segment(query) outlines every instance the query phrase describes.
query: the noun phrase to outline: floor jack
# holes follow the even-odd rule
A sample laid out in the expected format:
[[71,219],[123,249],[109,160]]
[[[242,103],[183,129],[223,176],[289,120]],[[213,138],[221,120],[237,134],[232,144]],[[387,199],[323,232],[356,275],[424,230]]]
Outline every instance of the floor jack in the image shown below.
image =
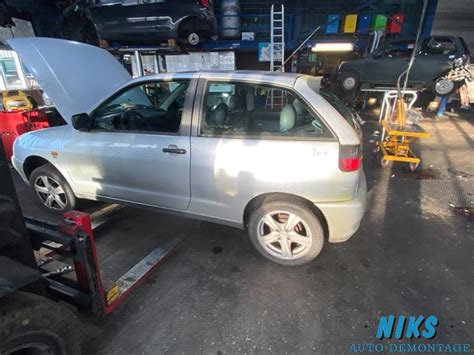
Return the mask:
[[[429,133],[415,123],[411,124],[407,124],[406,119],[406,110],[403,98],[397,97],[392,107],[381,121],[382,128],[383,128],[380,140],[376,143],[375,154],[381,153],[380,164],[383,168],[387,167],[393,161],[408,163],[410,171],[414,172],[419,166],[421,159],[415,155],[410,146],[411,142],[418,138],[425,138],[429,137]],[[391,120],[395,113],[397,120]]]

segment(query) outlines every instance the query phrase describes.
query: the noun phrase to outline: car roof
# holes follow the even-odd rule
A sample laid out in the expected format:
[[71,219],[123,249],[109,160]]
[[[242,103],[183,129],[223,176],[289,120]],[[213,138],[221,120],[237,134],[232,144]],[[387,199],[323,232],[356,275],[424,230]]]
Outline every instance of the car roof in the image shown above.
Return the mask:
[[296,80],[303,74],[279,72],[275,72],[256,70],[238,70],[234,71],[199,71],[189,72],[167,73],[163,73],[139,77],[133,80],[139,82],[153,80],[163,80],[184,79],[201,78],[215,80],[230,80],[247,81],[267,83],[277,83],[281,85],[292,87]]

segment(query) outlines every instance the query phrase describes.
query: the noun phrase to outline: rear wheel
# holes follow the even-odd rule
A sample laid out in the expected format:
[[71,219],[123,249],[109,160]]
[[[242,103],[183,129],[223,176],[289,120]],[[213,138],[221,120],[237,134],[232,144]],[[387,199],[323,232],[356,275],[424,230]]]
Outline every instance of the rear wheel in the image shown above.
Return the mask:
[[179,41],[185,44],[189,45],[193,47],[198,46],[202,41],[203,34],[200,30],[199,21],[196,19],[189,19],[180,24],[178,33]]
[[70,186],[61,174],[57,171],[53,165],[50,164],[46,164],[34,169],[29,178],[30,185],[43,206],[54,212],[62,213],[70,210],[76,208],[76,198]]
[[359,87],[360,83],[360,78],[358,73],[354,71],[344,71],[346,72],[342,72],[340,81],[342,89],[346,91],[353,91],[357,89]]
[[267,202],[254,210],[249,219],[248,231],[250,239],[255,247],[262,255],[270,260],[283,265],[295,266],[305,264],[311,261],[321,252],[324,242],[324,231],[321,223],[319,219],[310,207],[302,201],[296,200],[286,200],[282,198]]
[[200,42],[200,37],[198,33],[196,32],[190,32],[187,37],[187,41],[189,44],[193,46],[197,46]]
[[80,324],[74,313],[57,303],[37,295],[21,292],[14,292],[0,300],[0,334],[0,353],[6,355],[15,354],[34,354],[77,355],[81,354],[81,343]]

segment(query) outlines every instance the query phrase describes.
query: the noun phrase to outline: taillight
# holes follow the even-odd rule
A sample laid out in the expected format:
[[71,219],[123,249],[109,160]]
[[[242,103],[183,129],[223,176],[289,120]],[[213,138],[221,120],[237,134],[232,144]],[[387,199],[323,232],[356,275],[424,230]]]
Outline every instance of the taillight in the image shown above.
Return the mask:
[[203,7],[210,8],[210,0],[199,0],[200,5]]
[[357,171],[361,167],[362,161],[362,150],[360,145],[341,145],[339,149],[339,166],[340,170],[344,172],[348,172]]

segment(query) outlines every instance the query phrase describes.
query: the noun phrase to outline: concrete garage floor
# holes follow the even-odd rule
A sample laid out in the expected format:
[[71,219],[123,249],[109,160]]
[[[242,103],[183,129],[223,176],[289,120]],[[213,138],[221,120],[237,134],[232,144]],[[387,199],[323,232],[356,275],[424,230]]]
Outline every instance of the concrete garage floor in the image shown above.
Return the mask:
[[[472,215],[466,217],[463,207],[472,207],[474,183],[474,140],[473,115],[461,117],[451,115],[437,122],[428,117],[421,124],[432,134],[430,138],[419,142],[417,149],[425,161],[420,173],[409,173],[402,163],[383,170],[374,166],[370,152],[373,131],[378,129],[373,119],[364,126],[366,140],[364,164],[370,190],[368,208],[360,229],[348,242],[337,245],[326,244],[320,256],[308,266],[288,269],[272,263],[257,254],[243,231],[214,224],[189,220],[127,207],[98,240],[104,278],[113,278],[124,272],[163,239],[179,233],[187,233],[189,237],[173,256],[114,314],[100,321],[81,314],[85,336],[85,353],[118,354],[136,353],[151,354],[167,352],[174,353],[307,353],[334,354],[347,353],[352,343],[373,343],[380,315],[435,315],[440,321],[434,343],[470,343],[474,348],[474,267],[474,234],[472,230]],[[19,196],[26,214],[49,218],[38,206],[21,181],[16,177]]]

